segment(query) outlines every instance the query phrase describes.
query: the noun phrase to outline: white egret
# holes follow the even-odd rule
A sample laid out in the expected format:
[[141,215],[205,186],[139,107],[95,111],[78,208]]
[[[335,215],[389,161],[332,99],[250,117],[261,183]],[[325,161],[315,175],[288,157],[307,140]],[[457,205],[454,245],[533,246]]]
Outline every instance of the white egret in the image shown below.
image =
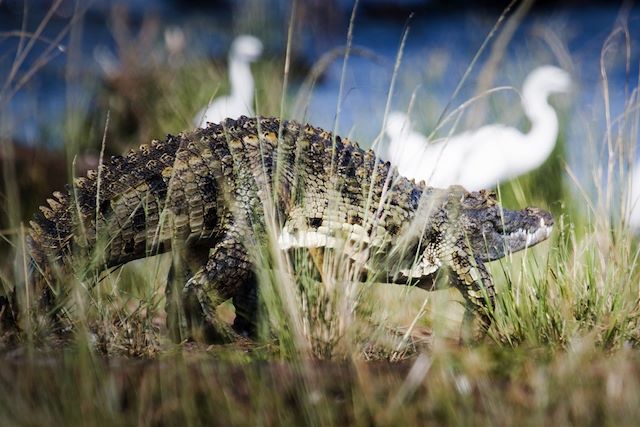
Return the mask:
[[198,112],[194,120],[194,125],[205,128],[208,122],[218,123],[227,118],[237,118],[242,115],[253,116],[254,81],[251,70],[250,64],[258,59],[262,54],[263,44],[258,38],[248,35],[242,35],[235,38],[231,46],[228,61],[228,71],[231,89],[230,95],[214,99],[210,104]]
[[631,177],[630,187],[627,194],[627,201],[629,212],[629,226],[633,231],[638,232],[640,231],[640,162],[636,162]]
[[548,96],[553,93],[567,92],[571,84],[569,74],[562,69],[552,66],[542,66],[531,72],[524,82],[522,93],[522,107],[531,124],[530,132],[524,133],[515,128],[497,124],[489,125],[443,139],[430,142],[422,135],[412,130],[408,117],[403,113],[395,112],[390,114],[387,122],[386,131],[390,139],[388,150],[389,161],[397,167],[400,174],[418,180],[423,180],[431,186],[442,187],[456,184],[461,185],[468,190],[476,190],[495,187],[499,182],[505,181],[530,171],[542,165],[554,149],[558,134],[558,120],[555,110],[548,104]]

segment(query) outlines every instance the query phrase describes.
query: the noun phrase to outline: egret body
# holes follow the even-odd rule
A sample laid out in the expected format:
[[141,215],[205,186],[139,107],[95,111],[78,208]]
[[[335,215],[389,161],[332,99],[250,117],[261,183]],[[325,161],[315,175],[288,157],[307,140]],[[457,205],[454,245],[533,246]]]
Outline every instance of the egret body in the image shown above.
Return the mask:
[[561,69],[553,66],[542,66],[530,73],[524,83],[522,93],[522,105],[525,113],[531,123],[531,129],[526,134],[515,128],[497,124],[489,125],[446,138],[430,142],[427,138],[411,129],[410,121],[404,113],[396,112],[390,114],[387,122],[386,131],[390,139],[388,150],[389,161],[397,167],[400,174],[418,180],[424,180],[429,186],[442,187],[457,184],[471,191],[494,187],[500,182],[508,180],[537,168],[549,157],[556,143],[558,132],[558,120],[555,110],[548,104],[548,96],[553,93],[568,92],[571,82],[568,73]]
[[631,177],[630,187],[627,193],[627,200],[629,212],[629,227],[636,232],[640,231],[640,162],[636,162]]

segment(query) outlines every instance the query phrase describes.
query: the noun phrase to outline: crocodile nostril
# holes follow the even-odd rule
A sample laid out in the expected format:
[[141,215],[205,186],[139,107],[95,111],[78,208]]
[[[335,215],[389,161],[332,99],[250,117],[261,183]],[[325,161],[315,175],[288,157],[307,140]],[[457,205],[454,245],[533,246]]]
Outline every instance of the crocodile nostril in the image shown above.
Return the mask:
[[553,226],[554,222],[553,216],[548,211],[538,208],[532,207],[528,207],[530,208],[526,208],[527,215],[529,215],[540,218],[540,225],[545,226]]

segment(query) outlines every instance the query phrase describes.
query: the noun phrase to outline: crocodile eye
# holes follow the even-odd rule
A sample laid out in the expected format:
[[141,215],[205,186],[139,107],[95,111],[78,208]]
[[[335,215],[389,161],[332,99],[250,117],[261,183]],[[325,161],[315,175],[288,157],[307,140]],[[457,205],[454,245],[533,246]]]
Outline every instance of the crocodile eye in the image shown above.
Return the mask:
[[491,221],[485,221],[483,224],[483,232],[485,233],[493,231],[500,234],[504,234],[504,230],[502,226],[502,223],[498,222],[499,223],[495,223]]

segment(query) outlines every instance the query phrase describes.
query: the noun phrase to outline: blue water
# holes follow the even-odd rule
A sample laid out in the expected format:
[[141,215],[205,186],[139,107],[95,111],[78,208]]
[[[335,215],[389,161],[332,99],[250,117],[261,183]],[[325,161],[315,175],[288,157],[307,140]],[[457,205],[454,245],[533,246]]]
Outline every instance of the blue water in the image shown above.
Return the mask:
[[[532,14],[520,25],[497,69],[494,85],[512,85],[519,89],[526,74],[537,66],[547,63],[558,64],[558,60],[547,44],[534,32],[543,30],[555,33],[564,42],[571,62],[559,65],[571,67],[570,71],[575,78],[576,90],[572,98],[573,107],[582,110],[597,106],[601,91],[599,64],[601,49],[606,38],[615,26],[618,9],[600,8],[579,8]],[[427,108],[424,104],[433,103],[444,107],[495,20],[488,16],[481,17],[458,14],[445,17],[441,16],[416,18],[411,23],[398,78],[398,85],[391,107],[406,110],[411,95],[415,90],[416,98],[414,109],[419,118],[429,121],[419,113]],[[354,44],[371,48],[390,62],[388,66],[380,66],[359,58],[351,58],[345,78],[345,95],[340,120],[342,132],[352,130],[367,139],[377,132],[373,124],[381,122],[391,77],[391,67],[398,49],[403,28],[402,22],[391,23],[374,19],[356,20],[354,35]],[[318,89],[312,103],[311,118],[320,125],[329,127],[333,126],[342,62],[332,65],[327,82]],[[618,55],[608,62],[612,65],[609,77],[616,113],[620,112],[626,79],[622,55]],[[630,62],[632,67],[632,84],[637,85],[637,72],[640,56],[640,14],[635,9],[629,19],[632,41]],[[458,106],[473,94],[478,74],[489,52],[490,48],[481,57],[463,89],[452,102]],[[439,56],[446,64],[433,76],[429,76],[429,71],[437,61]],[[509,94],[499,94],[497,98],[509,99]],[[437,113],[430,118],[437,119]]]
[[[601,49],[607,37],[616,26],[620,11],[618,5],[563,8],[542,8],[532,11],[517,28],[497,68],[493,85],[510,85],[519,89],[526,74],[537,66],[549,63],[568,68],[575,80],[575,91],[569,97],[556,97],[562,118],[562,132],[568,144],[570,166],[583,170],[587,167],[585,143],[600,143],[604,126],[600,64]],[[490,55],[491,43],[481,57],[458,95],[452,99],[453,91],[499,15],[497,10],[486,11],[461,9],[455,12],[423,7],[408,23],[409,30],[390,107],[407,111],[411,97],[415,96],[412,114],[416,127],[425,132],[431,131],[448,103],[454,108],[474,94],[479,73]],[[312,95],[306,119],[313,124],[330,129],[335,127],[340,83],[344,85],[337,131],[353,136],[367,147],[380,132],[396,56],[407,20],[402,13],[389,15],[367,13],[366,8],[355,19],[353,45],[373,50],[380,60],[375,61],[355,55],[350,58],[344,75],[342,59],[333,63]],[[68,79],[69,51],[60,52],[32,77],[4,109],[4,132],[25,143],[63,144],[59,125],[67,107],[91,108],[100,71],[93,58],[93,50],[98,44],[115,51],[108,20],[112,2],[103,0],[91,3],[83,19],[81,47],[73,62],[77,77]],[[139,28],[145,16],[152,14],[164,25],[179,25],[187,32],[192,56],[224,56],[234,33],[250,31],[264,38],[269,55],[283,55],[286,35],[287,2],[273,0],[274,7],[257,7],[256,22],[277,22],[267,28],[263,25],[254,31],[239,19],[235,9],[221,6],[201,7],[168,0],[138,0],[128,3],[133,30]],[[620,42],[607,59],[613,117],[622,112],[628,91],[637,86],[638,67],[640,63],[640,8],[636,7],[628,12],[631,76],[626,75],[624,48]],[[309,25],[302,28],[296,52],[308,63],[314,63],[328,48],[345,43],[350,8],[341,1],[330,12],[332,25],[325,27],[309,18]],[[470,109],[459,125],[463,128],[496,122],[526,127],[515,91],[492,95],[485,110]],[[0,7],[0,31],[17,30],[22,20],[22,3],[14,0]],[[0,39],[0,75],[7,76],[17,43],[17,38]],[[62,12],[50,22],[43,35],[53,39],[68,22],[75,3],[66,2]],[[49,2],[31,2],[27,28],[34,31]],[[27,68],[46,47],[46,43],[39,43],[24,63]],[[292,107],[300,81],[292,81],[290,103]],[[547,42],[551,39],[560,40],[556,47]],[[69,38],[65,37],[61,44],[68,47]]]

